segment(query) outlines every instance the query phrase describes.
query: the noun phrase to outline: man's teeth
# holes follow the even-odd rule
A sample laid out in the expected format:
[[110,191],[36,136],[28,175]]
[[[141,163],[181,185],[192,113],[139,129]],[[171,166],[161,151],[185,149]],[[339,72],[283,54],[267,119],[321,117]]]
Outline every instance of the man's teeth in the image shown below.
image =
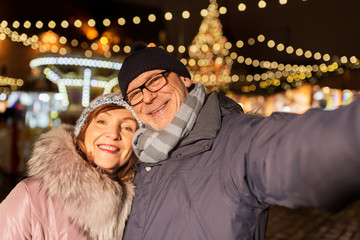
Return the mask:
[[111,146],[105,145],[99,145],[99,148],[106,150],[114,151],[118,151],[119,149],[119,148]]
[[165,107],[165,105],[162,105],[162,106],[150,114],[154,114],[161,110],[161,109]]

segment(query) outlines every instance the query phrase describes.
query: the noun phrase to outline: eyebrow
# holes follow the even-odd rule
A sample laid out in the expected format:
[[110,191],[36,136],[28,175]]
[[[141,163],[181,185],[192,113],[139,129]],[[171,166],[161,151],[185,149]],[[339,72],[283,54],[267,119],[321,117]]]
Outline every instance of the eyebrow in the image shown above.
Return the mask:
[[152,74],[150,74],[146,76],[144,76],[145,81],[141,82],[143,83],[138,86],[134,88],[129,91],[126,92],[129,93],[135,89],[136,89],[145,84],[145,82],[146,82],[155,76],[160,74],[165,70],[160,70],[162,71]]

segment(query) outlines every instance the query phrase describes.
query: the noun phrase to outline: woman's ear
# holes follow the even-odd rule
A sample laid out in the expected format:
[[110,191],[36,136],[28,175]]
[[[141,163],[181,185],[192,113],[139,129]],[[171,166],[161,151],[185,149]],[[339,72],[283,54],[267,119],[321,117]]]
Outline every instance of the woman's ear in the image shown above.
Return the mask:
[[191,79],[181,76],[180,77],[180,78],[184,84],[187,88],[191,86]]

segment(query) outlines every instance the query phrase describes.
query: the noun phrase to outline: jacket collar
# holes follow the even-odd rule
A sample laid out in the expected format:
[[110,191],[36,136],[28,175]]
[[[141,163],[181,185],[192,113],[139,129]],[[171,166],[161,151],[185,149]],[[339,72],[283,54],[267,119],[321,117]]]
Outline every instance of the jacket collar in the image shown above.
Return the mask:
[[199,140],[205,140],[205,139],[209,140],[215,138],[220,128],[221,124],[221,113],[218,98],[217,92],[211,92],[207,97],[206,101],[201,109],[192,131],[189,134],[180,144],[180,146],[183,146],[191,144]]
[[47,191],[50,196],[55,196],[64,205],[64,209],[69,216],[71,221],[75,222],[81,231],[83,231],[92,239],[121,239],[126,221],[130,212],[134,191],[133,184],[114,181],[104,173],[95,168],[85,161],[78,153],[75,146],[73,137],[74,127],[67,125],[60,125],[41,135],[39,139],[35,144],[34,150],[32,156],[28,162],[28,176],[41,179],[42,185]]

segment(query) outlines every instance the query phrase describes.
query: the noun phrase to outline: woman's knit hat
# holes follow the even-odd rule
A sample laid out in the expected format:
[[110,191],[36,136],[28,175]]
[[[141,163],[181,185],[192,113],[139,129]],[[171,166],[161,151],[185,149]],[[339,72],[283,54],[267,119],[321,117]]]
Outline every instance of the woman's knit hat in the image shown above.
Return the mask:
[[184,77],[191,78],[190,74],[185,65],[180,61],[161,48],[154,46],[141,42],[135,42],[131,47],[131,52],[125,59],[119,71],[118,76],[119,85],[123,96],[126,96],[128,86],[131,81],[141,74],[147,71],[158,69],[165,70],[169,70],[178,74]]
[[77,121],[74,132],[75,138],[76,138],[83,127],[85,122],[86,122],[87,118],[92,111],[103,105],[112,104],[118,105],[130,110],[137,121],[139,127],[142,127],[142,123],[139,119],[130,105],[122,99],[121,95],[117,93],[112,93],[110,94],[106,94],[98,97],[91,101],[88,107],[84,109],[82,113]]

